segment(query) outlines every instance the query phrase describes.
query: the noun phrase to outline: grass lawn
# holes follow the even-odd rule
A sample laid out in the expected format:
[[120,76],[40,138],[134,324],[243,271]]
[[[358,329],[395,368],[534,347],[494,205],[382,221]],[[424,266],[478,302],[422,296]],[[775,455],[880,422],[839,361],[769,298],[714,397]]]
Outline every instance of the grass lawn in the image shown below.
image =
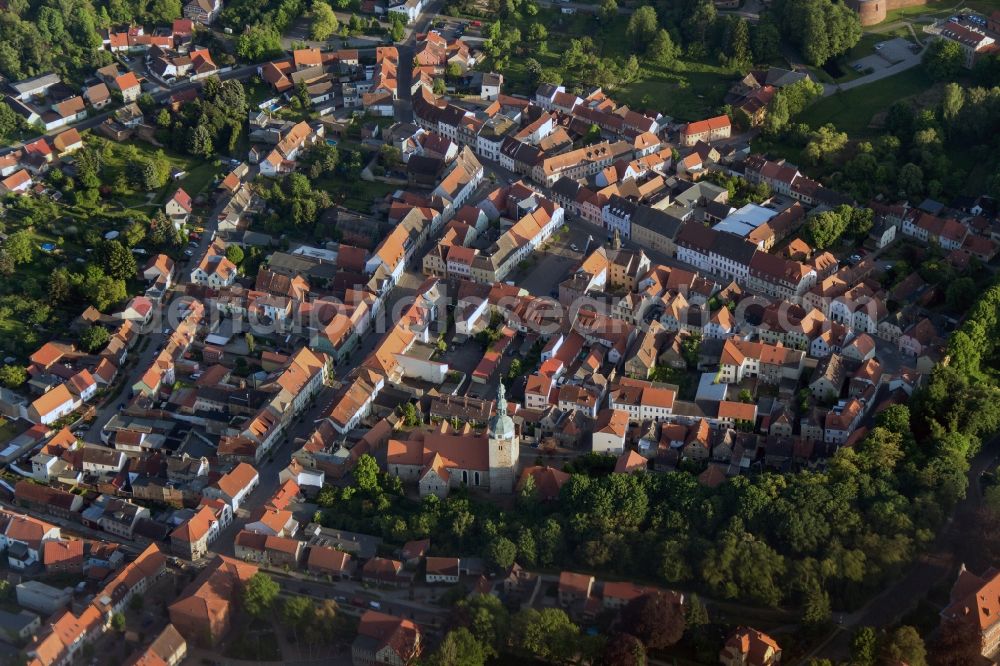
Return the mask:
[[1000,9],[1000,0],[972,0],[963,3],[962,6],[984,14],[988,16],[992,12]]
[[700,62],[686,62],[683,71],[676,72],[662,69],[644,69],[640,80],[624,85],[612,95],[621,102],[638,109],[657,109],[679,121],[699,120],[715,113],[722,104],[722,100],[735,78],[735,74],[723,67]]
[[894,76],[822,99],[803,112],[796,120],[808,124],[814,128],[830,122],[853,138],[859,135],[871,135],[876,131],[870,126],[874,117],[889,108],[894,102],[920,94],[932,86],[932,82],[921,67],[915,67]]
[[367,214],[372,211],[374,200],[383,198],[388,194],[397,190],[400,186],[387,184],[380,181],[365,181],[360,179],[349,181],[339,177],[321,179],[316,184],[317,189],[327,190],[333,200],[351,210]]
[[22,432],[15,424],[15,423],[9,420],[2,420],[0,423],[0,442],[8,442]]
[[869,32],[865,32],[857,44],[851,49],[840,59],[844,66],[856,60],[869,56],[875,53],[875,45],[888,39],[885,34],[881,34]]
[[[924,15],[933,16],[944,16],[951,13],[956,8],[956,3],[951,0],[944,0],[942,1],[933,1],[923,5],[908,7],[887,11],[886,20],[882,23],[890,23],[904,19],[913,19]],[[963,3],[971,5],[975,3]]]
[[[221,171],[221,166],[216,166],[213,160],[204,160],[197,157],[176,153],[167,149],[160,149],[146,142],[136,141],[126,145],[135,149],[137,155],[152,159],[161,150],[171,170],[180,170],[186,173],[178,182],[171,179],[151,198],[147,192],[131,191],[118,198],[125,207],[137,208],[149,214],[169,197],[178,187],[182,187],[193,197],[204,191]],[[105,160],[105,169],[110,175],[106,177],[106,182],[114,182],[120,173],[124,173],[127,168],[130,157],[129,149],[117,144],[112,144],[110,155]],[[109,143],[104,138],[100,140]]]
[[248,104],[251,109],[256,109],[264,101],[275,97],[274,89],[269,85],[261,81],[256,76],[245,84],[245,88]]
[[221,172],[221,167],[216,167],[213,162],[205,162],[194,167],[187,171],[186,175],[180,179],[179,184],[182,187],[193,197],[204,192],[212,184],[216,177]]

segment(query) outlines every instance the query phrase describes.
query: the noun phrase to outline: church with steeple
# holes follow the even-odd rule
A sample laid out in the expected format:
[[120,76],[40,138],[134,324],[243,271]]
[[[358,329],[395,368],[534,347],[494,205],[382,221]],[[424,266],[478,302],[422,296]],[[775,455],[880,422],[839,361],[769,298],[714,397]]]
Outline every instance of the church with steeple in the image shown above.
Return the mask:
[[497,494],[508,494],[513,492],[518,473],[519,441],[513,420],[508,414],[503,383],[498,388],[495,412],[489,422],[486,432],[476,432],[468,424],[456,430],[446,420],[432,428],[414,429],[406,439],[390,439],[387,445],[385,467],[387,472],[407,482],[417,482],[420,497],[431,494],[444,498],[451,489],[464,486]]

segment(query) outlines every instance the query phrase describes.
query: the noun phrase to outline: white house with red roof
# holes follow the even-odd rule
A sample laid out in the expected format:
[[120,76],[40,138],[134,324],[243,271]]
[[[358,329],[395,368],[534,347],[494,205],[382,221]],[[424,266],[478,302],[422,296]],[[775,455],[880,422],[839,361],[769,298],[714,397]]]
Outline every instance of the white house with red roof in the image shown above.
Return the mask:
[[15,194],[20,194],[29,190],[33,184],[33,180],[30,174],[26,170],[21,169],[0,181],[0,195]]
[[165,213],[171,221],[176,229],[180,229],[187,221],[193,210],[193,202],[191,197],[183,188],[179,188],[165,204]]
[[134,322],[138,324],[144,325],[148,323],[152,315],[153,309],[153,304],[152,300],[144,296],[138,296],[131,299],[120,314],[118,315],[120,319]]
[[131,71],[115,78],[113,82],[113,89],[118,90],[122,95],[123,101],[127,103],[136,101],[141,93],[141,89],[140,84],[135,74]]
[[259,476],[257,470],[252,466],[246,463],[239,463],[234,469],[221,477],[211,486],[205,488],[203,492],[204,496],[219,499],[230,505],[233,511],[237,510],[246,498],[257,486],[259,482]]

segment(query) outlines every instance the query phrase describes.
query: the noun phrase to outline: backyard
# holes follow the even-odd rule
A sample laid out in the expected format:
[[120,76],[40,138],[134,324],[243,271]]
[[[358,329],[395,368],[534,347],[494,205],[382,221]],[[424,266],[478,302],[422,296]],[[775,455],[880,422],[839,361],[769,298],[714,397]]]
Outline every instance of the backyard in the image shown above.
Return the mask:
[[372,212],[374,202],[383,198],[388,194],[397,190],[402,186],[389,184],[379,181],[367,181],[359,179],[351,179],[334,175],[317,180],[316,187],[329,193],[334,203],[338,203],[351,210],[367,214]]
[[99,137],[91,137],[88,143],[103,150],[105,173],[101,176],[105,182],[118,184],[126,175],[129,162],[136,158],[157,159],[162,156],[171,172],[183,172],[182,176],[176,180],[169,178],[166,184],[156,192],[143,192],[130,189],[121,197],[120,202],[123,206],[144,209],[149,215],[164,202],[179,186],[186,190],[193,198],[206,191],[216,177],[222,173],[222,167],[217,160],[208,161],[192,156],[179,154],[167,149],[161,149],[141,141],[132,142],[124,146]]

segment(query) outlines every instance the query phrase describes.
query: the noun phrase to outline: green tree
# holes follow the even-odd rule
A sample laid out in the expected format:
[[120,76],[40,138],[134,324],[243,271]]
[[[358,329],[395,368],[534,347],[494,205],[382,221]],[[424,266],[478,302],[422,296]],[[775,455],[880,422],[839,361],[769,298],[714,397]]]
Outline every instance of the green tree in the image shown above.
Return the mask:
[[579,647],[579,628],[573,624],[563,610],[555,608],[547,608],[540,611],[530,608],[519,612],[513,617],[511,634],[515,648],[524,654],[557,663],[567,661],[577,654]]
[[807,62],[815,66],[821,66],[829,59],[845,53],[860,41],[862,34],[859,15],[847,5],[831,0],[776,0],[770,13],[778,19],[781,32],[791,43],[799,47]]
[[657,35],[659,27],[658,19],[654,7],[647,5],[642,5],[630,16],[626,30],[626,35],[633,45],[633,50],[637,52],[643,51]]
[[19,116],[6,103],[0,106],[0,140],[5,141],[9,141],[17,130],[22,126],[22,122]]
[[611,636],[606,643],[602,655],[601,662],[602,666],[643,666],[647,663],[646,654],[646,649],[642,641],[632,634],[619,632]]
[[761,16],[760,20],[753,29],[751,38],[754,61],[758,63],[768,62],[780,56],[780,44],[781,36],[778,28],[773,21],[765,16]]
[[804,229],[806,238],[811,245],[818,249],[825,249],[836,243],[847,228],[848,221],[839,210],[826,210],[809,218]]
[[975,283],[971,278],[963,277],[948,283],[945,294],[948,307],[958,312],[965,312],[973,303],[977,295]]
[[403,17],[398,12],[390,12],[390,24],[389,33],[390,39],[394,42],[399,42],[404,40],[406,28]]
[[685,620],[683,608],[672,596],[662,592],[652,592],[636,598],[629,602],[621,612],[621,624],[642,641],[647,648],[661,650],[678,642],[684,634]]
[[860,628],[851,639],[851,662],[852,666],[874,666],[877,657],[878,643],[878,638],[875,630],[871,627],[866,626]]
[[764,118],[763,129],[764,133],[769,136],[777,136],[784,130],[790,119],[791,115],[789,109],[787,98],[780,90],[773,97],[768,107],[768,111]]
[[803,152],[804,157],[812,164],[818,164],[826,161],[845,147],[848,141],[848,135],[844,132],[838,132],[833,124],[826,124],[810,134],[810,138]]
[[744,67],[750,64],[752,57],[749,24],[745,18],[738,18],[733,23],[726,48],[727,54],[732,65],[736,67]]
[[419,425],[421,421],[421,416],[416,406],[411,402],[407,402],[401,408],[404,424],[408,427],[413,427]]
[[49,298],[53,303],[58,304],[62,303],[70,297],[73,285],[69,272],[65,267],[61,267],[52,272],[49,278]]
[[358,460],[353,471],[353,475],[355,480],[355,486],[360,490],[367,493],[373,493],[379,489],[378,477],[379,471],[378,465],[375,459],[369,454],[363,454]]
[[911,626],[905,625],[898,628],[885,638],[882,651],[882,658],[885,663],[905,663],[909,666],[927,666],[927,652],[923,641],[916,629]]
[[0,384],[11,389],[15,389],[26,383],[28,376],[27,371],[23,367],[15,365],[5,364],[0,367]]
[[120,633],[124,633],[126,626],[126,618],[124,614],[120,612],[117,612],[112,615],[111,622],[112,628],[116,631]]
[[22,230],[11,234],[3,244],[3,248],[6,252],[14,265],[19,265],[29,263],[33,258],[35,246],[32,236],[27,230]]
[[191,154],[205,158],[211,157],[214,153],[214,148],[212,134],[208,127],[204,124],[199,124],[192,130],[188,144],[188,150]]
[[241,247],[234,244],[226,247],[226,258],[235,265],[239,266],[243,263],[245,256]]
[[102,348],[107,344],[110,339],[110,333],[104,327],[98,326],[91,326],[82,332],[80,336],[80,344],[83,349],[89,353],[93,353]]
[[679,50],[673,41],[668,31],[664,29],[659,29],[649,46],[646,53],[649,59],[655,63],[664,67],[673,67],[676,63],[679,54]]
[[513,541],[503,536],[496,536],[488,543],[485,555],[488,562],[493,569],[499,571],[505,571],[513,565],[517,554],[517,548]]
[[685,617],[686,626],[691,629],[696,629],[708,625],[710,621],[707,609],[696,593],[692,594],[689,600]]
[[281,620],[283,625],[292,630],[297,642],[299,637],[307,634],[311,625],[315,618],[316,610],[312,600],[304,596],[293,596],[286,599],[281,609]]
[[102,268],[105,274],[113,279],[126,280],[135,277],[138,269],[135,257],[119,240],[107,240],[101,242],[96,249],[95,255],[98,263]]
[[142,242],[146,235],[146,227],[141,221],[134,221],[127,227],[123,233],[123,237],[126,245],[129,247],[136,247]]
[[927,72],[934,79],[940,81],[955,79],[962,70],[965,60],[961,45],[957,42],[949,39],[934,39],[928,46],[923,55],[923,64]]
[[153,22],[158,23],[169,23],[182,16],[181,0],[154,0],[149,7],[149,15]]
[[443,78],[434,78],[432,86],[432,92],[436,95],[444,95],[446,92],[446,84]]
[[601,20],[606,23],[614,20],[617,16],[619,8],[616,0],[602,0],[598,14]]
[[917,165],[911,162],[903,165],[899,170],[897,181],[899,190],[909,196],[916,196],[922,192],[924,187],[924,174],[922,169]]
[[252,62],[258,62],[282,51],[280,32],[272,25],[257,24],[251,27],[237,38],[236,45],[237,55],[244,60]]
[[333,10],[324,0],[314,0],[312,7],[312,19],[310,27],[310,35],[313,40],[320,41],[326,40],[338,30],[339,23]]
[[243,608],[252,618],[261,619],[268,617],[280,591],[278,583],[266,573],[258,572],[248,580],[242,592]]
[[805,595],[802,619],[805,626],[815,628],[821,627],[830,622],[832,616],[829,597],[828,593],[817,584],[810,586]]
[[106,312],[111,306],[124,301],[127,296],[127,290],[124,280],[111,278],[99,266],[90,264],[85,269],[81,283],[80,293],[85,294],[87,299],[101,312]]
[[431,666],[485,666],[487,655],[483,645],[468,629],[461,627],[450,631],[445,636],[437,650],[428,661]]
[[445,72],[447,78],[454,80],[459,78],[462,76],[463,72],[461,65],[457,62],[450,62],[446,67]]
[[467,628],[482,645],[488,658],[496,657],[505,645],[509,635],[510,627],[510,615],[499,598],[492,596],[477,595],[458,601],[453,610],[453,625]]

